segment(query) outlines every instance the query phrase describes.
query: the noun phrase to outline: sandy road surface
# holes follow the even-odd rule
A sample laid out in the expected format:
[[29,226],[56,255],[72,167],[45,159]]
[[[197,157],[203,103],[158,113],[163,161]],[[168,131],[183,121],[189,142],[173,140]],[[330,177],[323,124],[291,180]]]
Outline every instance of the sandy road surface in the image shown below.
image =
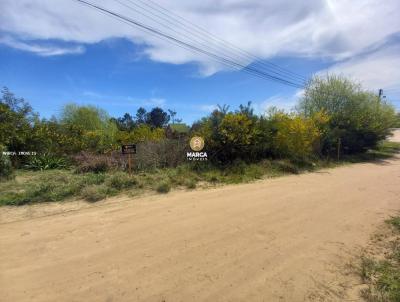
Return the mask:
[[0,301],[158,301],[335,301],[358,300],[356,293],[358,279],[346,273],[346,265],[368,241],[369,237],[388,215],[400,209],[400,158],[374,163],[352,165],[325,171],[203,191],[178,192],[163,196],[145,197],[134,201],[122,199],[118,202],[67,213],[0,224]]

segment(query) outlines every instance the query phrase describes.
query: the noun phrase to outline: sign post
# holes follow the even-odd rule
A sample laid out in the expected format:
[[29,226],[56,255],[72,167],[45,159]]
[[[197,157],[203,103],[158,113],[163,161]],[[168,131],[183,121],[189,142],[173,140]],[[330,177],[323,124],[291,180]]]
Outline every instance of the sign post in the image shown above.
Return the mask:
[[123,145],[121,146],[122,154],[128,154],[128,170],[130,176],[132,173],[132,154],[136,154],[136,145],[134,144],[130,144],[128,145]]
[[132,156],[131,158],[131,153],[128,153],[128,167],[129,175],[133,174],[132,173],[132,167],[131,169],[132,164],[131,160]]

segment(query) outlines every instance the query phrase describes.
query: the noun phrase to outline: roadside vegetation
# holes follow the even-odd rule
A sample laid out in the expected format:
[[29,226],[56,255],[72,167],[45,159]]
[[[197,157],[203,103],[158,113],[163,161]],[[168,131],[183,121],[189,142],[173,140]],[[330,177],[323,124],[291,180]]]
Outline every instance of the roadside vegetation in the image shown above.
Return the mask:
[[[0,104],[0,205],[19,205],[38,202],[58,201],[78,197],[94,202],[122,192],[135,195],[150,190],[161,193],[168,193],[173,187],[190,189],[218,184],[247,182],[265,177],[272,177],[284,174],[294,174],[345,163],[388,158],[400,150],[400,145],[384,141],[398,121],[394,108],[390,104],[345,78],[330,76],[311,80],[296,108],[289,113],[272,107],[264,114],[256,115],[250,102],[233,111],[227,106],[220,106],[209,115],[189,126],[182,123],[173,110],[166,111],[157,107],[147,112],[144,108],[139,108],[134,115],[127,113],[119,118],[112,118],[103,110],[94,106],[65,105],[59,116],[42,120],[25,99],[17,97],[6,88],[3,89]],[[208,162],[189,162],[186,158],[186,151],[190,151],[188,142],[194,134],[204,137]],[[126,156],[121,155],[120,144],[137,144],[137,152],[134,156],[133,176],[127,175],[128,165]]]
[[374,255],[366,256],[362,258],[360,273],[361,277],[368,287],[362,291],[362,295],[365,300],[369,302],[395,302],[400,301],[400,216],[395,216],[385,222],[390,226],[390,229],[386,235],[381,235],[376,240],[380,241],[375,246],[376,250]]

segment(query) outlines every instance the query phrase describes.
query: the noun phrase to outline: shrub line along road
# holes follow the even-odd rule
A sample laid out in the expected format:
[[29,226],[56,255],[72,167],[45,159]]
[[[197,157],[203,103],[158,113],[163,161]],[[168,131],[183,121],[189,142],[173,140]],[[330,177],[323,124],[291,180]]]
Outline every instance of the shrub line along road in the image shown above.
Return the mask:
[[[393,159],[369,163],[351,165],[319,172],[260,181],[255,183],[188,192],[176,192],[163,196],[142,197],[133,201],[126,198],[100,207],[91,207],[72,212],[0,224],[0,301],[11,301],[215,301],[344,301],[348,299],[358,300],[357,295],[359,280],[348,272],[347,264],[359,254],[361,247],[366,246],[371,235],[389,215],[400,209],[400,156]],[[396,131],[397,139],[400,140],[400,132]],[[4,207],[0,211],[10,211]]]

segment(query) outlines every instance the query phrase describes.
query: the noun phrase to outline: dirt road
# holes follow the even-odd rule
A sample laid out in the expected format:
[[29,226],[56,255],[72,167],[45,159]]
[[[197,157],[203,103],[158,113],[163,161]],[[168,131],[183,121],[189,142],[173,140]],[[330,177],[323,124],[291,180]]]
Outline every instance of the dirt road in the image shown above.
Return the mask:
[[346,266],[368,241],[370,236],[387,216],[400,209],[400,158],[374,163],[353,165],[320,172],[261,181],[250,184],[187,192],[177,192],[162,196],[146,197],[134,200],[122,199],[118,202],[61,214],[0,224],[0,301],[28,301],[168,301],[336,301],[357,300],[357,278],[348,273]]

